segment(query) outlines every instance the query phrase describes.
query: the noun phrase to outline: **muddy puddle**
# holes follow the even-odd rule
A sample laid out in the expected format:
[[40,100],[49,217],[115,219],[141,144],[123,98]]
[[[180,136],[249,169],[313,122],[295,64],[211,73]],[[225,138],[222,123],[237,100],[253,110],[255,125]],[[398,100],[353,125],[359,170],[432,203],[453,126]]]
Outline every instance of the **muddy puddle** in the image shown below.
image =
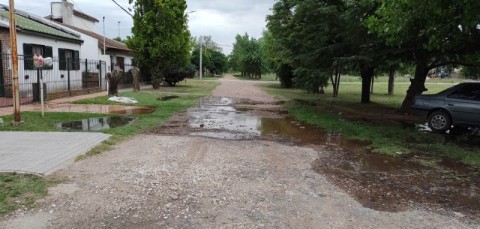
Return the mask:
[[58,129],[70,131],[97,131],[116,128],[124,126],[130,124],[133,120],[133,118],[123,117],[104,117],[100,118],[93,118],[74,121],[64,123],[60,123],[56,124],[56,128]]
[[380,155],[367,151],[369,142],[362,142],[345,139],[338,133],[326,132],[317,127],[303,124],[288,117],[285,111],[279,110],[272,110],[270,104],[261,104],[256,108],[250,104],[243,105],[228,98],[217,98],[213,97],[202,100],[198,106],[191,109],[185,114],[174,119],[168,124],[157,129],[153,132],[159,134],[172,134],[202,136],[212,138],[235,140],[245,140],[254,139],[274,141],[286,144],[303,145],[319,150],[319,158],[312,163],[313,170],[320,174],[325,175],[331,182],[344,190],[364,206],[380,211],[396,212],[419,208],[446,214],[453,214],[458,217],[480,218],[480,171],[469,167],[459,162],[426,155],[410,155],[400,154],[396,156]]
[[[138,115],[143,114],[149,114],[154,112],[156,108],[148,107],[131,106],[113,105],[77,104],[53,104],[45,106],[45,111],[50,112],[74,112],[89,113],[112,114]],[[39,111],[42,109],[40,108],[34,110]]]

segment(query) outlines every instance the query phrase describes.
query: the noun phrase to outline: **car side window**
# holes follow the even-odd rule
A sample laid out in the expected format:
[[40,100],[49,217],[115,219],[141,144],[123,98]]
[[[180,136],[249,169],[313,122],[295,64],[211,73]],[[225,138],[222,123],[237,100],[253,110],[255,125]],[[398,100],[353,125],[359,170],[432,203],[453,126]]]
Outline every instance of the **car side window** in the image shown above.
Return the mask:
[[466,85],[458,89],[446,97],[450,98],[457,99],[469,100],[480,101],[480,84],[478,85],[475,84],[471,85]]

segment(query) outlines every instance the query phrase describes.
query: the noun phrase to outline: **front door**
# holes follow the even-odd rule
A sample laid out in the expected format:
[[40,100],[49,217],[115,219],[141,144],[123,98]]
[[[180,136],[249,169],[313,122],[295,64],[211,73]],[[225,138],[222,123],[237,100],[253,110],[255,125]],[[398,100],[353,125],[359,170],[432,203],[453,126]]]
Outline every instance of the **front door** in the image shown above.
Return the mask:
[[124,62],[124,58],[122,57],[116,57],[116,64],[124,71],[125,71]]

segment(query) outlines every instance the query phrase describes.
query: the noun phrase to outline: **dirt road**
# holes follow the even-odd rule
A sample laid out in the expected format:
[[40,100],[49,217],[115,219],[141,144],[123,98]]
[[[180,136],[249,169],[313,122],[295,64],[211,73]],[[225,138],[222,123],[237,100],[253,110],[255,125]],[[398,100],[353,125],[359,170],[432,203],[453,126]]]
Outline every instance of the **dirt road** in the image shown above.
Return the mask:
[[[118,145],[112,150],[76,163],[67,169],[59,172],[55,176],[68,178],[66,182],[51,189],[48,197],[40,201],[38,208],[18,211],[3,218],[0,224],[1,228],[274,228],[478,228],[479,224],[458,214],[438,214],[425,210],[408,210],[395,213],[378,211],[364,207],[347,194],[312,169],[312,163],[322,157],[326,149],[322,147],[303,147],[280,141],[268,141],[258,137],[256,132],[247,127],[252,121],[239,118],[241,124],[227,122],[232,128],[225,124],[218,125],[204,117],[202,123],[192,121],[188,114],[173,119],[172,123],[151,133],[139,135]],[[229,109],[227,101],[249,100],[252,106],[275,106],[277,100],[255,87],[255,83],[236,80],[227,75],[213,94],[225,102],[218,110],[227,116],[240,113]],[[225,139],[211,138],[220,131]],[[183,129],[182,136],[175,135],[175,128]],[[208,132],[208,126],[216,126]]]

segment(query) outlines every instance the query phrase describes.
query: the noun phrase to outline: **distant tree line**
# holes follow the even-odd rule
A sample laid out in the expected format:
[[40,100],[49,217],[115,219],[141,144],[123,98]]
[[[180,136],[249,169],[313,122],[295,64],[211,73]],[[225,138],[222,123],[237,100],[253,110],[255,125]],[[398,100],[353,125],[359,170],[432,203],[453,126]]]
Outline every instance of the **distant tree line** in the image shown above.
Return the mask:
[[191,53],[191,64],[195,69],[199,69],[200,63],[200,45],[202,45],[202,66],[204,69],[203,73],[205,76],[210,75],[220,75],[228,70],[228,59],[226,55],[222,52],[222,48],[216,43],[212,40],[211,36],[203,36],[197,39],[192,37],[193,49]]

